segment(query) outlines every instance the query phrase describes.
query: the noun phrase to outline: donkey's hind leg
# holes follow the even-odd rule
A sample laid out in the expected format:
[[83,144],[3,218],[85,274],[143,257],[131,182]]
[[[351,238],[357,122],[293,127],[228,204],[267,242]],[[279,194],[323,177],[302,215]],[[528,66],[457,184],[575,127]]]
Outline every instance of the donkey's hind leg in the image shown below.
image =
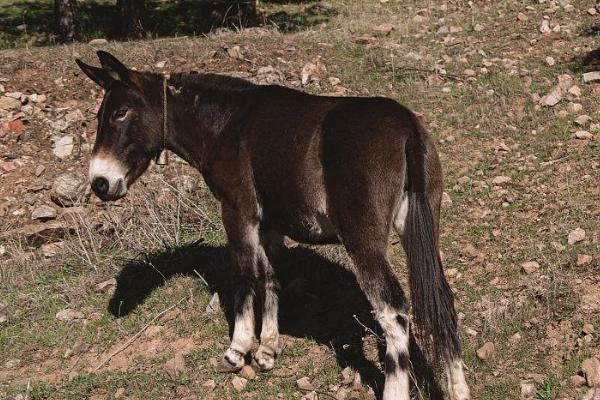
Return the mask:
[[388,262],[385,247],[375,250],[361,246],[354,247],[346,245],[356,265],[356,272],[358,283],[372,305],[376,318],[384,332],[386,341],[385,370],[385,383],[383,395],[383,400],[409,400],[409,324],[408,307],[405,295]]
[[277,233],[273,231],[261,231],[261,248],[259,253],[260,273],[260,284],[261,296],[263,301],[262,320],[262,324],[260,338],[260,345],[254,357],[259,367],[262,371],[266,371],[270,370],[274,367],[275,359],[280,350],[279,340],[278,319],[278,301],[279,283],[275,275],[271,262],[279,251],[283,248],[283,235]]

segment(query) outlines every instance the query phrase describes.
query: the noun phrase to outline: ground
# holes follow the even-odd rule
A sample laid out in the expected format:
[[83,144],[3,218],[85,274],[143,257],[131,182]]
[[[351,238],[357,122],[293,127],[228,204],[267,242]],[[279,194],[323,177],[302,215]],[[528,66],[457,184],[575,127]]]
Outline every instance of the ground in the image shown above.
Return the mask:
[[[298,388],[297,379],[308,377],[318,398],[374,398],[382,389],[380,332],[350,271],[353,267],[341,246],[312,247],[294,244],[275,264],[282,283],[280,322],[286,345],[275,370],[245,382],[238,376],[219,372],[218,361],[229,342],[230,293],[229,270],[218,204],[195,171],[172,155],[167,166],[152,166],[125,200],[103,205],[83,184],[73,207],[57,206],[55,178],[69,171],[84,177],[96,128],[95,113],[103,93],[76,68],[73,56],[94,64],[97,47],[111,52],[133,68],[162,72],[192,70],[233,74],[262,83],[279,83],[317,94],[389,96],[419,112],[437,141],[444,168],[446,197],[442,214],[442,249],[447,276],[455,293],[468,380],[475,399],[584,399],[595,382],[581,378],[583,360],[600,356],[597,330],[600,326],[599,229],[600,208],[599,107],[600,81],[584,82],[584,56],[597,46],[598,18],[590,1],[454,1],[450,2],[333,0],[326,3],[260,3],[266,12],[284,16],[316,15],[320,23],[283,33],[273,26],[219,32],[202,37],[165,38],[141,42],[18,48],[0,51],[0,399],[147,399],[300,398],[312,392]],[[404,255],[394,236],[388,248],[399,278],[405,280]],[[437,384],[430,382],[413,390],[415,398],[436,398]],[[51,207],[47,220],[31,220],[44,204]],[[66,154],[60,159],[53,151],[66,141]],[[416,376],[425,375],[414,357]],[[221,306],[213,304],[217,293]]]

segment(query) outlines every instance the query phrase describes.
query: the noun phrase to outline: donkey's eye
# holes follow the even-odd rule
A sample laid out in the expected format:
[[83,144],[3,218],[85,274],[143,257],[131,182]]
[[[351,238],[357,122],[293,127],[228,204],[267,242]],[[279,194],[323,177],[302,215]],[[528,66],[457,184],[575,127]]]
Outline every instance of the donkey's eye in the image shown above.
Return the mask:
[[116,110],[113,115],[113,118],[118,121],[120,121],[124,120],[128,113],[128,108],[122,108],[117,110]]

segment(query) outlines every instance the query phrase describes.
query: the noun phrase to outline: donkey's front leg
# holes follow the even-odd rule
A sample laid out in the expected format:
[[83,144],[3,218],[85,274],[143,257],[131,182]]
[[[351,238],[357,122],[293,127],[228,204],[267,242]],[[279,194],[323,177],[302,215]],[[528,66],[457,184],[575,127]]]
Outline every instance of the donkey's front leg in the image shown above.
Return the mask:
[[245,213],[237,207],[229,207],[223,204],[222,211],[223,223],[227,233],[229,248],[233,270],[235,292],[234,299],[234,329],[231,344],[224,354],[223,363],[226,368],[233,370],[243,368],[245,361],[245,355],[249,353],[254,342],[255,336],[255,324],[254,311],[255,291],[258,274],[258,260],[260,256],[259,232],[258,228],[259,223],[256,217],[250,213]]

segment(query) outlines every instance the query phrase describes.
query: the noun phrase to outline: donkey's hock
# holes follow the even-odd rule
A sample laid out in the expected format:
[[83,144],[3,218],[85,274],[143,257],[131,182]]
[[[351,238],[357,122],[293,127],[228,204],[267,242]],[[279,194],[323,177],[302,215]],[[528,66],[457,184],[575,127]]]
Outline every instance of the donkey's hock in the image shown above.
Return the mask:
[[[313,244],[342,243],[354,261],[357,281],[370,303],[386,337],[384,400],[409,400],[409,337],[411,326],[432,360],[440,357],[446,367],[449,397],[453,400],[466,400],[471,397],[464,373],[453,293],[445,278],[439,251],[439,215],[443,183],[440,161],[432,138],[412,112],[389,98],[346,98],[315,96],[280,86],[257,86],[245,80],[212,74],[178,73],[166,78],[162,75],[130,70],[108,52],[98,52],[102,68],[76,61],[86,75],[106,90],[98,115],[98,129],[90,163],[90,183],[95,193],[105,201],[121,198],[163,149],[171,150],[201,172],[209,188],[220,201],[233,272],[234,322],[231,344],[222,358],[226,368],[237,370],[244,366],[256,342],[260,342],[254,357],[261,370],[272,369],[280,352],[278,313],[279,284],[271,264],[286,235],[299,242]],[[389,263],[387,245],[392,228],[398,232],[407,255],[412,319],[408,314],[408,300]],[[255,337],[257,319],[262,321],[259,338]],[[255,307],[261,307],[262,318],[255,319]]]

